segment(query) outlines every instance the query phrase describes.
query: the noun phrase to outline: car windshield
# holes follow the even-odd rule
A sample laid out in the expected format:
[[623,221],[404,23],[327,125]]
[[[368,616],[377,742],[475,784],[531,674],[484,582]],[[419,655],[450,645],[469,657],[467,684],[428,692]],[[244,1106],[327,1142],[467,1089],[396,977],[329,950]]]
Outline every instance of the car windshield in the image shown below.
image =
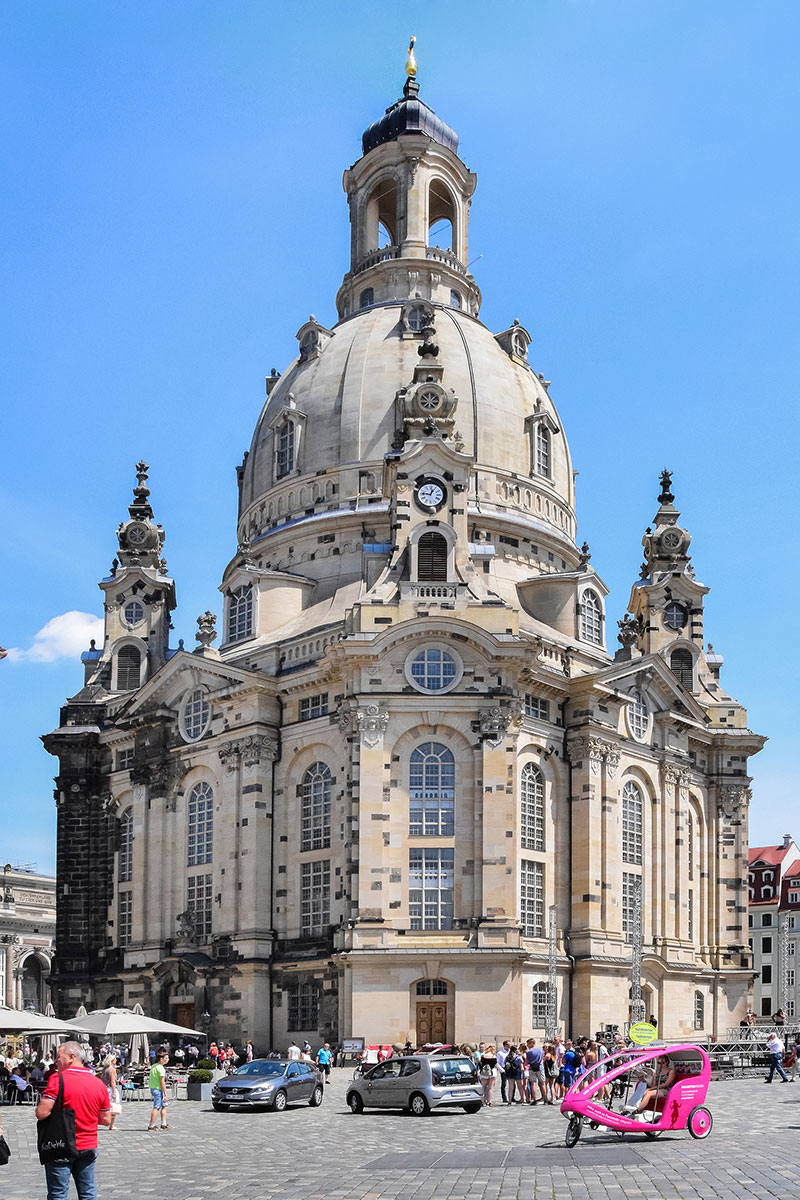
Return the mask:
[[245,1076],[270,1076],[283,1075],[285,1068],[284,1064],[278,1061],[258,1060],[254,1060],[239,1067],[233,1074],[238,1077]]

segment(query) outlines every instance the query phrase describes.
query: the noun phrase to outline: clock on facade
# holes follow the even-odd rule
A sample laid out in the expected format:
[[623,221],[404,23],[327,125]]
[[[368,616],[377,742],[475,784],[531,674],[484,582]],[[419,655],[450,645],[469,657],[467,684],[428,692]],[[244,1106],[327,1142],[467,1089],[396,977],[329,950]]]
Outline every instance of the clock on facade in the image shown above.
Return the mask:
[[444,485],[437,479],[426,478],[417,485],[416,495],[417,501],[421,507],[430,510],[437,510],[444,502],[446,494]]

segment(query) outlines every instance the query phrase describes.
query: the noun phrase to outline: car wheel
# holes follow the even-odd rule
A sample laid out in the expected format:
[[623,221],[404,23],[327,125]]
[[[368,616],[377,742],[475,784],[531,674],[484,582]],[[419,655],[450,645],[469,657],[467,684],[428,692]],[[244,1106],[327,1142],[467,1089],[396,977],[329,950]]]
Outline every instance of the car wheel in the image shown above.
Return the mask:
[[229,1106],[223,1104],[212,1100],[212,1106],[215,1111],[220,1111],[225,1112],[229,1111]]
[[284,1111],[287,1105],[287,1097],[284,1091],[280,1090],[275,1095],[272,1102],[272,1110],[280,1112]]
[[410,1112],[415,1116],[421,1117],[429,1114],[430,1110],[430,1106],[425,1096],[421,1093],[414,1093],[410,1099],[409,1106]]
[[582,1119],[574,1115],[570,1120],[568,1126],[565,1136],[565,1143],[568,1148],[573,1148],[577,1143],[581,1135],[583,1126]]
[[464,1112],[470,1114],[474,1114],[480,1112],[483,1106],[481,1102],[474,1102],[472,1103],[466,1104],[463,1106]]
[[354,1092],[348,1096],[347,1101],[348,1104],[352,1113],[359,1114],[363,1112],[364,1106],[361,1096],[358,1093]]
[[713,1119],[709,1110],[701,1105],[693,1109],[690,1113],[687,1122],[687,1127],[692,1137],[699,1140],[706,1138],[711,1132],[713,1125]]
[[322,1085],[316,1085],[309,1099],[309,1105],[312,1107],[318,1107],[322,1103],[324,1096],[324,1090]]

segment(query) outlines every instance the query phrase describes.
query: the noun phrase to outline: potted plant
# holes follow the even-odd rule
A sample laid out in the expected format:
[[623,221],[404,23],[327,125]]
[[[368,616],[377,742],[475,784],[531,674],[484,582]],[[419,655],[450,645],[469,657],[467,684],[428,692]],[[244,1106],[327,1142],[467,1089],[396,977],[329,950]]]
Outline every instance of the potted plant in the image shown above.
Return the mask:
[[199,1068],[189,1072],[187,1084],[187,1100],[211,1101],[213,1071]]

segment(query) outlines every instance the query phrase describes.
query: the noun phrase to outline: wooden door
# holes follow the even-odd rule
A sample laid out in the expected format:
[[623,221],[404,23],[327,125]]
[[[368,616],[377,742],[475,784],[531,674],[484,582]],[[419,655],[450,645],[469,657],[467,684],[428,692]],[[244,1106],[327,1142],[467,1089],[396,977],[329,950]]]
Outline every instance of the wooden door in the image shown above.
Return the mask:
[[190,1029],[195,1029],[195,1005],[192,1003],[182,1003],[176,1005],[175,1014],[175,1023]]
[[417,1004],[416,1017],[416,1033],[418,1046],[433,1042],[447,1042],[447,1003],[439,1001],[433,1002],[427,1001]]

